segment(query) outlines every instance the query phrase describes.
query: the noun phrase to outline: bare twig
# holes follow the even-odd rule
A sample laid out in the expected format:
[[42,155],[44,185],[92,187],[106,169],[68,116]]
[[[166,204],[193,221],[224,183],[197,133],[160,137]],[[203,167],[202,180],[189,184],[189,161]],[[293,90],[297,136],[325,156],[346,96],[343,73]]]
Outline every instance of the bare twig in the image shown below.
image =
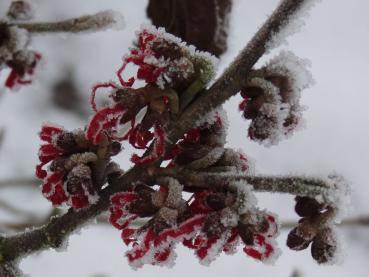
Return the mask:
[[254,187],[255,191],[263,192],[265,191],[269,192],[288,193],[295,195],[315,197],[315,196],[320,195],[324,196],[325,194],[330,188],[325,180],[316,178],[295,176],[248,176],[244,174],[224,173],[216,173],[200,172],[177,168],[162,168],[155,171],[158,177],[161,176],[170,176],[177,179],[189,189],[197,188],[202,189],[217,188],[222,189],[229,186],[231,182],[243,180]]
[[16,216],[26,217],[32,219],[38,218],[37,217],[34,213],[27,212],[29,211],[22,210],[16,207],[15,207],[4,201],[3,202],[0,198],[0,209],[5,210],[15,215]]
[[0,189],[6,188],[23,187],[23,186],[26,187],[38,188],[39,184],[40,186],[40,181],[36,179],[32,178],[23,178],[21,179],[14,179],[4,180],[0,181]]
[[112,11],[108,10],[109,11],[102,11],[92,15],[88,15],[57,22],[45,22],[23,23],[12,24],[24,29],[32,33],[59,32],[64,32],[77,33],[87,31],[96,31],[105,29],[110,28],[121,28],[123,24],[122,16],[117,12]]

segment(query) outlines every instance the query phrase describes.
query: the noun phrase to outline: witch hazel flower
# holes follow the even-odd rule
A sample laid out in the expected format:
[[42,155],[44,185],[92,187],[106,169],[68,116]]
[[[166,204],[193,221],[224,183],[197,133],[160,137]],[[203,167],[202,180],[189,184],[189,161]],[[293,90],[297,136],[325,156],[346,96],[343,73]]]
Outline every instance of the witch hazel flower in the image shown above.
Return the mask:
[[[101,139],[100,135],[108,130],[115,139],[126,140],[136,149],[148,150],[150,143],[154,143],[150,153],[141,157],[135,153],[130,160],[139,166],[151,163],[164,156],[164,150],[166,135],[164,127],[167,119],[179,111],[179,98],[181,94],[193,89],[192,85],[194,81],[200,82],[204,87],[214,75],[215,62],[213,57],[205,53],[196,51],[194,47],[186,45],[178,38],[166,33],[163,29],[145,25],[137,34],[136,46],[130,50],[129,54],[124,56],[122,65],[117,72],[119,83],[109,82],[96,84],[92,89],[91,98],[91,104],[95,114],[88,127],[88,138],[98,143]],[[111,89],[110,95],[114,103],[108,107],[99,109],[96,104],[96,95],[99,89]],[[126,80],[122,77],[129,63],[137,67],[137,73]],[[123,135],[118,135],[120,125],[130,123],[130,129]],[[141,122],[136,119],[138,112],[146,107],[147,111]],[[146,85],[140,88],[132,88],[137,80],[145,81]]]
[[[236,253],[238,245],[242,240],[245,244],[243,251],[249,256],[259,261],[270,262],[280,253],[274,241],[279,229],[275,215],[259,210],[255,207],[255,200],[249,187],[242,187],[243,184],[233,185],[238,189],[236,194],[229,192],[220,192],[207,190],[194,193],[191,198],[190,202],[182,199],[182,186],[175,179],[165,178],[159,182],[160,188],[156,190],[144,184],[135,184],[127,191],[117,193],[111,197],[111,204],[109,221],[115,227],[121,231],[121,236],[125,244],[131,248],[125,253],[129,263],[135,270],[146,264],[173,266],[175,256],[175,246],[179,243],[192,250],[202,265],[209,265],[220,253],[232,254]],[[150,217],[146,224],[139,226],[134,221],[143,217]]]
[[263,67],[255,71],[255,76],[250,79],[245,87],[241,90],[241,96],[245,99],[240,103],[239,108],[243,113],[244,118],[251,120],[248,132],[250,139],[257,141],[267,146],[276,144],[283,139],[289,136],[302,125],[302,111],[305,109],[299,104],[301,91],[309,87],[313,82],[310,72],[306,69],[309,64],[306,60],[300,59],[290,52],[283,51],[277,56],[272,59]]
[[195,249],[195,253],[203,264],[208,264],[214,260],[220,253],[234,254],[241,238],[245,245],[243,250],[247,255],[259,261],[270,263],[274,261],[279,255],[279,250],[276,245],[275,238],[279,233],[279,229],[275,215],[259,210],[255,207],[256,201],[255,197],[251,193],[250,188],[243,183],[234,184],[238,189],[237,196],[204,191],[194,196],[194,201],[190,206],[193,211],[208,214],[201,233],[191,241],[188,241],[184,244],[191,249]]
[[[44,181],[41,188],[44,196],[47,199],[55,206],[67,205],[72,207],[76,210],[87,207],[98,201],[98,193],[102,185],[96,178],[93,173],[93,163],[97,162],[99,158],[97,153],[99,148],[95,145],[93,141],[86,139],[86,134],[81,130],[77,130],[70,132],[61,127],[50,124],[44,124],[40,133],[40,139],[46,143],[40,146],[39,155],[40,162],[36,167],[36,176]],[[100,158],[106,159],[120,151],[120,144],[114,141],[108,141],[104,146],[105,152],[105,156]]]
[[3,68],[9,68],[10,72],[5,81],[5,87],[14,90],[21,86],[31,84],[35,69],[41,59],[41,54],[28,48],[30,41],[29,33],[25,30],[9,24],[16,20],[26,20],[31,19],[30,7],[28,3],[21,1],[13,1],[8,12],[8,20],[0,20],[0,75]]

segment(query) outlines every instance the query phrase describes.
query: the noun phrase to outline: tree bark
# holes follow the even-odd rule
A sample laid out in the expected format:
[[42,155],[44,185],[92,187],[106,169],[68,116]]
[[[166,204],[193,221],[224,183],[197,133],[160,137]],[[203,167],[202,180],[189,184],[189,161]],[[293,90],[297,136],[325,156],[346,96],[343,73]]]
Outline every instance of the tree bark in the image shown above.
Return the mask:
[[185,41],[196,46],[199,50],[207,51],[217,56],[219,56],[227,50],[227,40],[229,23],[228,19],[232,8],[232,0],[150,0],[147,10],[147,13],[153,24],[159,27],[163,27],[169,32],[181,38]]

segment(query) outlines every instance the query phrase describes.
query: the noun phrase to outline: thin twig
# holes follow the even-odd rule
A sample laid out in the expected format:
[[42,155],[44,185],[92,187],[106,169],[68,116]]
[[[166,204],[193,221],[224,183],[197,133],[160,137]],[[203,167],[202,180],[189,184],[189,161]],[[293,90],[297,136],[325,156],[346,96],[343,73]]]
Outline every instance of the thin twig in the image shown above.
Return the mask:
[[238,181],[244,181],[253,186],[256,192],[270,192],[287,193],[295,195],[314,197],[320,195],[324,197],[327,192],[331,189],[325,180],[317,178],[294,176],[267,176],[263,175],[257,176],[249,176],[244,174],[224,173],[217,173],[199,172],[185,169],[175,168],[161,168],[154,171],[158,177],[163,176],[169,176],[178,179],[181,183],[185,184],[185,188],[194,189],[192,188],[201,189],[220,189],[227,188],[231,182]]
[[18,179],[1,180],[0,183],[0,189],[6,188],[23,187],[38,188],[39,184],[40,186],[40,181],[34,178],[20,178]]
[[92,15],[88,15],[56,22],[44,22],[24,23],[20,23],[12,24],[24,29],[32,33],[58,32],[62,32],[77,33],[87,31],[96,31],[105,29],[110,28],[121,28],[123,24],[122,16],[117,12],[112,11],[108,10],[109,11],[102,11]]
[[4,210],[16,216],[19,216],[27,218],[34,219],[38,217],[33,213],[23,210],[20,209],[0,199],[0,210]]

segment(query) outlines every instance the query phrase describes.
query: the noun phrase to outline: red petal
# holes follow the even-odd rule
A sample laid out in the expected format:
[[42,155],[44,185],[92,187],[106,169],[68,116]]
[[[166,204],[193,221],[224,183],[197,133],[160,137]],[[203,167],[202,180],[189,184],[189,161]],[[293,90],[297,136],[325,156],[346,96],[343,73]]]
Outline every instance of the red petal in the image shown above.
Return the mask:
[[115,84],[111,83],[100,83],[102,84],[97,84],[93,86],[90,99],[90,103],[94,112],[97,112],[96,104],[95,99],[97,90],[101,88],[110,88],[115,89],[118,87]]
[[86,133],[86,138],[96,144],[100,143],[103,138],[103,132],[108,129],[112,129],[112,128],[116,127],[119,121],[124,114],[126,110],[125,108],[118,104],[114,106],[102,109],[95,114],[88,125]]

